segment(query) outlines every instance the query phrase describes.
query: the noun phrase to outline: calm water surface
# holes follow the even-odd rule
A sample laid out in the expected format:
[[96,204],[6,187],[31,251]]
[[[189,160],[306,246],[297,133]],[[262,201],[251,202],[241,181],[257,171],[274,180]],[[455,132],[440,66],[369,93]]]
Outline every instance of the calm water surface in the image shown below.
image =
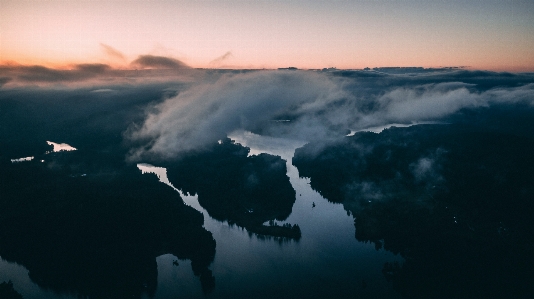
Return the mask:
[[[154,298],[194,298],[205,297],[222,298],[249,297],[253,294],[255,298],[323,298],[333,296],[339,298],[364,298],[371,297],[394,298],[398,297],[382,273],[382,267],[385,262],[401,261],[402,258],[384,250],[376,250],[374,244],[358,242],[355,237],[355,230],[353,217],[347,214],[342,205],[330,203],[311,188],[308,179],[299,178],[298,171],[291,163],[294,150],[306,142],[259,136],[249,132],[239,131],[232,134],[231,139],[250,148],[250,154],[255,155],[263,152],[280,156],[287,161],[288,176],[296,192],[296,200],[289,218],[282,222],[300,225],[302,238],[298,241],[256,236],[237,226],[215,220],[209,216],[207,211],[199,205],[196,195],[185,195],[167,180],[166,169],[148,164],[138,164],[138,168],[148,175],[156,174],[161,181],[180,193],[186,203],[204,214],[204,227],[212,233],[216,241],[216,255],[211,267],[215,280],[215,290],[209,294],[203,294],[199,278],[194,276],[189,260],[179,260],[178,267],[172,263],[178,259],[170,254],[161,255],[156,259],[158,266],[158,285]],[[25,267],[0,259],[0,281],[12,280],[17,290],[26,298],[75,298],[74,295],[56,293],[42,289],[31,281]]]
[[[234,132],[230,137],[237,142],[251,148],[251,155],[264,152],[280,156],[287,161],[288,175],[297,195],[291,216],[283,222],[300,225],[303,237],[298,241],[290,241],[252,235],[244,229],[215,220],[198,204],[197,196],[182,196],[187,204],[202,212],[204,216],[204,227],[212,233],[217,243],[215,259],[211,267],[216,280],[215,290],[207,296],[217,298],[247,297],[252,294],[256,297],[272,298],[323,297],[329,296],[344,297],[383,297],[394,298],[398,297],[381,273],[384,262],[401,261],[400,257],[382,249],[377,251],[373,244],[358,242],[355,238],[355,230],[353,217],[348,215],[341,204],[332,204],[310,188],[308,179],[299,178],[297,169],[290,163],[295,148],[302,146],[305,142],[260,136],[247,132]],[[169,298],[181,295],[185,297],[204,297],[198,279],[194,277],[188,261],[180,261],[178,267],[172,264],[176,257],[169,255],[163,255],[157,258],[158,266],[158,287],[154,298]],[[165,168],[139,163],[138,167],[145,173],[155,173],[161,181],[174,188],[167,178]]]

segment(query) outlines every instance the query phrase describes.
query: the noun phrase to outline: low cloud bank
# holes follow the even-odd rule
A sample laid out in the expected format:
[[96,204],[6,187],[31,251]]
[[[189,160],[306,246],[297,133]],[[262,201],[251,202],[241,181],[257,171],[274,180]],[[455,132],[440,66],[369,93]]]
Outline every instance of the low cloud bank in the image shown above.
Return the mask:
[[[193,69],[177,59],[161,56],[141,55],[125,68],[117,68],[105,63],[88,63],[67,65],[61,68],[54,68],[41,65],[0,64],[0,88],[37,87],[57,87],[78,88],[83,86],[91,85],[110,86],[116,84],[145,84],[148,77],[152,82],[157,81],[185,80],[190,81],[201,72]],[[124,62],[125,58],[121,53],[106,45],[102,44],[101,45],[108,55],[118,61]]]
[[143,125],[130,131],[128,136],[135,141],[147,142],[133,152],[133,158],[139,158],[146,155],[154,155],[164,158],[171,158],[185,152],[200,150],[222,138],[231,132],[239,129],[252,130],[259,126],[295,113],[306,114],[347,95],[336,83],[321,75],[309,72],[296,75],[286,72],[261,71],[245,74],[223,76],[214,83],[200,84],[152,108]]
[[109,65],[96,63],[94,64],[80,64],[74,65],[69,69],[54,69],[38,65],[28,66],[17,65],[13,66],[0,66],[0,70],[9,77],[4,77],[5,82],[13,80],[25,83],[32,82],[43,82],[47,83],[60,82],[77,82],[90,79],[104,75],[112,70],[112,69]]
[[184,153],[201,150],[236,130],[245,130],[277,136],[309,140],[328,139],[351,130],[358,130],[390,123],[407,123],[440,120],[464,108],[484,107],[497,103],[516,103],[521,102],[534,105],[534,83],[510,87],[491,88],[486,90],[478,88],[476,84],[459,82],[457,74],[453,82],[440,82],[441,75],[434,77],[436,83],[395,85],[395,80],[406,82],[406,77],[386,77],[390,85],[384,86],[385,79],[377,78],[361,83],[356,79],[331,75],[327,73],[307,72],[258,71],[244,74],[225,75],[212,82],[204,82],[156,106],[150,108],[145,121],[141,126],[130,129],[126,134],[129,139],[141,145],[132,151],[132,159],[154,158],[173,159]]
[[233,54],[229,51],[227,52],[221,56],[209,62],[209,66],[217,68],[217,67],[221,67],[222,63],[233,57]]
[[288,138],[304,141],[320,140],[329,142],[354,131],[396,123],[401,124],[447,122],[449,117],[466,108],[489,107],[493,105],[521,103],[532,107],[534,103],[534,74],[519,74],[458,70],[445,70],[419,74],[389,74],[371,71],[343,71],[333,72],[261,70],[253,71],[207,70],[190,69],[181,62],[167,57],[143,55],[131,63],[147,70],[117,70],[106,64],[84,64],[72,65],[70,69],[55,69],[39,66],[5,65],[0,67],[0,90],[8,92],[17,89],[42,93],[48,87],[71,90],[83,95],[91,91],[91,96],[111,100],[124,92],[142,87],[164,96],[154,99],[148,99],[142,103],[156,102],[160,104],[147,106],[144,122],[130,126],[124,134],[132,148],[130,159],[174,159],[185,153],[200,151],[237,130],[249,131],[257,134]]

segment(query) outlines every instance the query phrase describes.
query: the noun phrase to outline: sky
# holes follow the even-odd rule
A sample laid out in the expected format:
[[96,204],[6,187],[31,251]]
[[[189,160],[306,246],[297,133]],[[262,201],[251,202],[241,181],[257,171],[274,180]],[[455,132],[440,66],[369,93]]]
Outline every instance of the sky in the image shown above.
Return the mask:
[[323,1],[315,0],[261,1],[233,0],[211,1],[149,0],[144,1],[128,0],[81,0],[77,1],[45,0],[0,0],[0,64],[40,65],[59,68],[82,63],[103,63],[119,68],[131,68],[131,63],[142,55],[165,56],[195,68],[274,68],[291,66],[309,69],[331,67],[346,69],[370,67],[405,66],[439,67],[448,66],[464,66],[474,69],[517,72],[534,71],[534,1],[514,0],[424,0],[383,0]]

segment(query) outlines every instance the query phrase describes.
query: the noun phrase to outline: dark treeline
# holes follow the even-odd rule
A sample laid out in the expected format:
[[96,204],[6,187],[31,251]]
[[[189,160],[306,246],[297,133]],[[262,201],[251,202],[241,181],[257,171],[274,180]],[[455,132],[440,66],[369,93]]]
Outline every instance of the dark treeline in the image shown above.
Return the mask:
[[1,283],[0,284],[0,298],[7,299],[23,299],[22,295],[15,290],[11,281],[5,282],[5,281]]
[[[213,289],[214,280],[208,267],[215,255],[215,242],[211,234],[203,228],[203,218],[201,214],[183,203],[177,193],[157,181],[155,177],[145,176],[133,165],[124,165],[120,168],[112,168],[105,164],[106,159],[85,151],[53,153],[41,156],[30,162],[16,163],[2,162],[0,200],[2,211],[0,218],[0,254],[4,259],[24,265],[30,272],[30,278],[40,286],[58,291],[68,291],[100,298],[139,297],[144,293],[153,294],[157,284],[157,268],[155,257],[169,252],[182,259],[191,259],[194,273],[199,276],[205,290]],[[102,167],[96,165],[105,162]]]
[[[534,138],[524,130],[525,115],[533,115],[534,109],[520,105],[503,110],[482,108],[475,111],[463,111],[452,119],[457,124],[435,125],[420,125],[407,128],[390,128],[379,134],[363,132],[317,151],[317,144],[311,143],[296,151],[293,163],[298,167],[300,176],[311,177],[311,186],[332,202],[340,202],[355,218],[356,238],[361,241],[375,243],[377,249],[382,248],[402,255],[405,259],[404,264],[386,263],[383,273],[406,298],[522,298],[533,291],[530,278],[534,276],[534,264],[531,256],[534,251],[534,223],[531,216],[534,212],[534,158],[529,153],[534,146]],[[489,121],[499,119],[494,113],[513,113],[505,117],[509,122],[502,126]]]
[[[99,298],[139,297],[144,293],[153,294],[157,284],[157,267],[155,258],[162,254],[171,253],[182,259],[191,259],[194,274],[198,276],[206,292],[214,288],[214,278],[208,268],[215,254],[215,242],[211,234],[203,228],[203,218],[200,213],[185,205],[177,193],[150,176],[142,175],[135,165],[124,162],[129,148],[123,143],[123,133],[129,126],[143,119],[146,106],[157,102],[179,91],[181,84],[125,86],[117,85],[111,90],[100,91],[96,88],[64,89],[45,89],[33,88],[2,90],[0,96],[0,257],[18,263],[30,270],[30,278],[41,287]],[[52,150],[46,141],[64,142],[76,147],[77,151],[44,154]],[[34,156],[34,161],[11,164],[10,159],[25,157]]]

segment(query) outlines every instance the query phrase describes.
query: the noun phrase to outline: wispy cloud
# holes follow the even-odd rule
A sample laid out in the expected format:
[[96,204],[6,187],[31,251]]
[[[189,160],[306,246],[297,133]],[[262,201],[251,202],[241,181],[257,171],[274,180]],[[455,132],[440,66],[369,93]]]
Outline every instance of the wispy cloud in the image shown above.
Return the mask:
[[233,54],[229,51],[227,52],[221,56],[209,62],[209,65],[212,67],[220,67],[223,62],[233,57]]
[[144,55],[140,55],[137,59],[131,62],[131,65],[134,67],[144,68],[163,69],[186,69],[191,68],[179,60],[168,57],[162,56]]
[[101,43],[100,44],[101,48],[107,56],[108,56],[114,59],[119,60],[122,62],[126,62],[126,59],[123,53],[122,53],[116,49],[108,45]]

